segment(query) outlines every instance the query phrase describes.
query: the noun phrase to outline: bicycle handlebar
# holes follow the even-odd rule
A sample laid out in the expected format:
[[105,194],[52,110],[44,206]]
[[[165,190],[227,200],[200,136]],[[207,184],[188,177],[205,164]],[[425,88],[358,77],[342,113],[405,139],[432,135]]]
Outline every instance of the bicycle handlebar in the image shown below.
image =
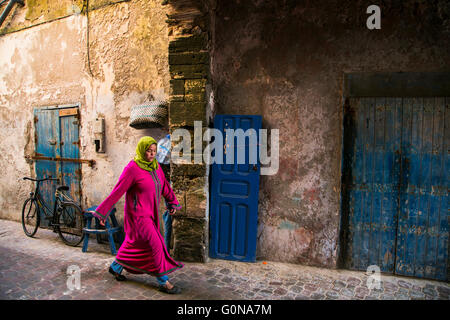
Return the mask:
[[38,182],[49,180],[60,180],[57,178],[52,178],[51,176],[43,179],[34,179],[27,177],[23,177],[23,180],[28,180]]

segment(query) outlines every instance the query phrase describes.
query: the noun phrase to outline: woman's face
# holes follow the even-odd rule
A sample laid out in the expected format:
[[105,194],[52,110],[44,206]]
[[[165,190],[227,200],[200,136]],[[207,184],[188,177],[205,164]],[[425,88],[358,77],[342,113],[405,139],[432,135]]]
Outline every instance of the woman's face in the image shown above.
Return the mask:
[[153,144],[146,150],[145,155],[146,161],[151,162],[155,158],[157,149],[157,145],[155,144]]

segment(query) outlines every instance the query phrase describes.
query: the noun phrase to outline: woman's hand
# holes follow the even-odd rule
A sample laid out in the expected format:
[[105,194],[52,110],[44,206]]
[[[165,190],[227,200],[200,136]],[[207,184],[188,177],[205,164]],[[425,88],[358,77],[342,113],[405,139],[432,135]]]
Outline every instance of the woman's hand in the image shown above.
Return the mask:
[[[99,222],[101,226],[105,227],[105,222],[106,220],[99,219]],[[93,215],[94,215],[95,218],[94,212],[95,213],[94,211],[93,211],[85,211],[87,212]]]
[[176,213],[176,209],[174,208],[172,208],[169,212],[170,215],[172,215]]

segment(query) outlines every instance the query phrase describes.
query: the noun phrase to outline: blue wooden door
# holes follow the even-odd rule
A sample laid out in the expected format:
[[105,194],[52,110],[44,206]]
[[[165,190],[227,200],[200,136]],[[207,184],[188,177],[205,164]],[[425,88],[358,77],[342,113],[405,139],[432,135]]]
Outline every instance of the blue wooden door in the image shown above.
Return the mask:
[[[211,184],[210,193],[211,197],[210,208],[210,244],[209,249],[210,257],[215,258],[252,262],[256,261],[256,244],[260,169],[259,160],[259,130],[262,124],[262,116],[238,115],[216,115],[214,121],[214,127],[223,133],[223,164],[214,163],[211,167]],[[241,142],[233,135],[227,134],[227,129],[241,129],[249,134]],[[243,151],[244,161],[238,164],[238,153]],[[227,154],[232,155],[233,163],[227,163]],[[257,161],[252,161],[252,156],[256,156]]]
[[[59,178],[61,171],[60,163],[53,160],[44,160],[38,158],[54,158],[60,156],[60,145],[59,134],[60,130],[59,125],[59,115],[58,110],[51,110],[38,108],[34,110],[35,134],[35,155],[39,160],[35,160],[35,170],[37,179],[40,179],[48,177]],[[48,206],[50,210],[53,210],[54,204],[54,194],[56,189],[57,183],[56,181],[45,181],[40,183],[40,192]],[[41,226],[48,226],[49,221],[41,210]]]
[[449,156],[450,98],[416,98],[403,100],[403,124],[401,132],[402,140],[401,180],[399,194],[399,215],[397,249],[396,274],[442,280],[449,280],[449,261],[448,257],[449,243],[449,213],[448,196],[450,165]]
[[[60,178],[61,183],[69,186],[71,195],[78,202],[81,200],[80,191],[81,168],[79,162],[66,161],[62,161],[57,158],[73,159],[75,160],[79,159],[78,116],[78,112],[67,112],[67,110],[74,110],[77,108],[36,108],[34,111],[35,133],[35,165],[36,177],[39,179],[46,177]],[[51,210],[53,210],[54,200],[54,194],[58,183],[55,181],[46,181],[41,183],[41,194]],[[48,227],[48,220],[44,219],[45,216],[41,212],[41,224]]]
[[78,114],[74,108],[75,112],[64,112],[64,110],[59,111],[60,130],[61,158],[68,159],[74,159],[75,161],[60,161],[61,168],[62,184],[69,186],[69,190],[71,197],[79,203],[81,203],[81,191],[80,187],[81,181],[81,164],[75,160],[80,159],[79,144],[79,127]]
[[342,201],[343,221],[347,222],[348,228],[344,233],[344,257],[349,269],[366,270],[369,265],[377,265],[384,272],[443,280],[448,279],[448,240],[449,236],[448,209],[448,127],[449,123],[448,104],[444,98],[420,98],[416,99],[396,98],[351,98],[346,108],[345,115],[343,163],[343,197]]

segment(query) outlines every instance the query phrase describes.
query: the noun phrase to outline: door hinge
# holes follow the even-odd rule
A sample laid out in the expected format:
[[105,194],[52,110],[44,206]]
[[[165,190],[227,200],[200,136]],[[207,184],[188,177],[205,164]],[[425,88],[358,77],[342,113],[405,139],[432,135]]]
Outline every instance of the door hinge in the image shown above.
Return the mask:
[[92,167],[96,164],[95,160],[83,159],[66,158],[56,157],[35,156],[25,156],[26,159],[37,160],[59,161],[69,162],[82,163],[88,163],[90,167]]

